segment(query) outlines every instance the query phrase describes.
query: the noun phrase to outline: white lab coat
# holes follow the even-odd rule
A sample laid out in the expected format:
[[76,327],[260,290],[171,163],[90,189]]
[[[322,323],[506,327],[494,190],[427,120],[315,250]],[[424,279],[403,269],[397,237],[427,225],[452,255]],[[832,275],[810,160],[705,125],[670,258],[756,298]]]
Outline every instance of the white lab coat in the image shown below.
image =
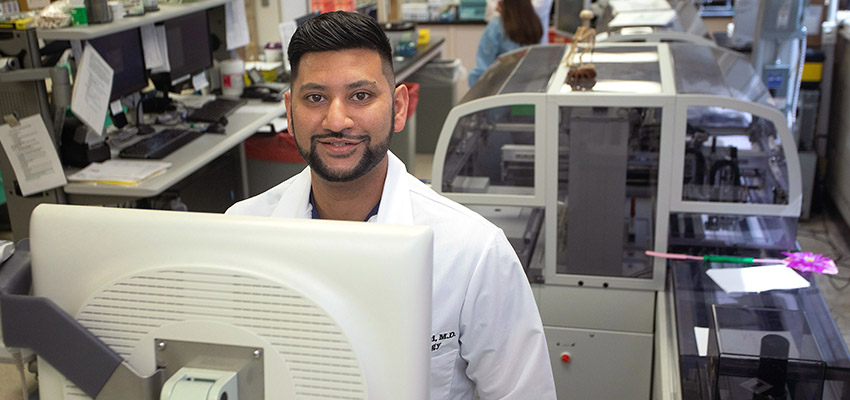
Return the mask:
[[[439,195],[405,171],[404,163],[389,152],[389,168],[378,213],[369,222],[423,225],[430,226],[434,232],[434,260],[432,332],[431,348],[431,400],[472,400],[476,387],[481,399],[543,400],[556,398],[553,377],[541,320],[528,283],[515,252],[500,229],[476,213]],[[227,210],[228,214],[298,218],[311,218],[309,199],[311,184],[310,169],[306,168],[301,173],[261,194],[237,203]]]

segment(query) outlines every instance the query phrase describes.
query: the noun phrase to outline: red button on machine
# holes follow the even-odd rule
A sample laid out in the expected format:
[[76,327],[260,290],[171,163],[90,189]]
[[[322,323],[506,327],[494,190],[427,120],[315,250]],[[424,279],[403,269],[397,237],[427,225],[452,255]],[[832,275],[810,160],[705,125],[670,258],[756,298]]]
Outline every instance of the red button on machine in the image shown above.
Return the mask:
[[567,352],[563,352],[560,357],[563,362],[565,363],[569,363],[571,358],[570,354]]

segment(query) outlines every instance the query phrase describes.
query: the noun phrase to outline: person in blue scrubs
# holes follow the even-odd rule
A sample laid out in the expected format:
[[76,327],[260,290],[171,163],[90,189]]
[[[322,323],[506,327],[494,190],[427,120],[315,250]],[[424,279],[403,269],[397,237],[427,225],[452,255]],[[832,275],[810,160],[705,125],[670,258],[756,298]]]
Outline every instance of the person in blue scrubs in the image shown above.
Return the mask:
[[500,55],[523,46],[541,43],[543,39],[543,33],[542,25],[532,5],[530,0],[501,0],[499,8],[500,15],[490,20],[484,31],[477,51],[476,66],[469,74],[469,86],[472,87],[479,78]]

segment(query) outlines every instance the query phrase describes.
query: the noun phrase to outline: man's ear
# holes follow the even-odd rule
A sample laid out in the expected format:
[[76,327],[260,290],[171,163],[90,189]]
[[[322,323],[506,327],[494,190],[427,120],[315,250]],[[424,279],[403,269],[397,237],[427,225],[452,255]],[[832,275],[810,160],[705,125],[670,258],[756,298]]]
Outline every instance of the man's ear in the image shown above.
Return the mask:
[[400,132],[404,127],[407,119],[409,99],[408,89],[404,84],[400,84],[395,88],[394,95],[394,106],[395,112],[394,117],[393,132]]
[[288,125],[287,132],[291,135],[293,135],[292,124],[291,90],[291,89],[284,92],[284,99],[286,114],[287,121]]

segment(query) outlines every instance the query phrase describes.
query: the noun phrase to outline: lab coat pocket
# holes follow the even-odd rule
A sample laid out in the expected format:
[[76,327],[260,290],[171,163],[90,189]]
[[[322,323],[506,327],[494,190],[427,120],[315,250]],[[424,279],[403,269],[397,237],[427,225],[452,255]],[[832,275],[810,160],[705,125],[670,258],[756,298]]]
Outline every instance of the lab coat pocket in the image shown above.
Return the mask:
[[430,397],[431,400],[442,400],[448,397],[450,390],[454,373],[456,360],[458,356],[458,350],[455,349],[443,354],[431,357],[431,379],[430,386],[431,390]]

